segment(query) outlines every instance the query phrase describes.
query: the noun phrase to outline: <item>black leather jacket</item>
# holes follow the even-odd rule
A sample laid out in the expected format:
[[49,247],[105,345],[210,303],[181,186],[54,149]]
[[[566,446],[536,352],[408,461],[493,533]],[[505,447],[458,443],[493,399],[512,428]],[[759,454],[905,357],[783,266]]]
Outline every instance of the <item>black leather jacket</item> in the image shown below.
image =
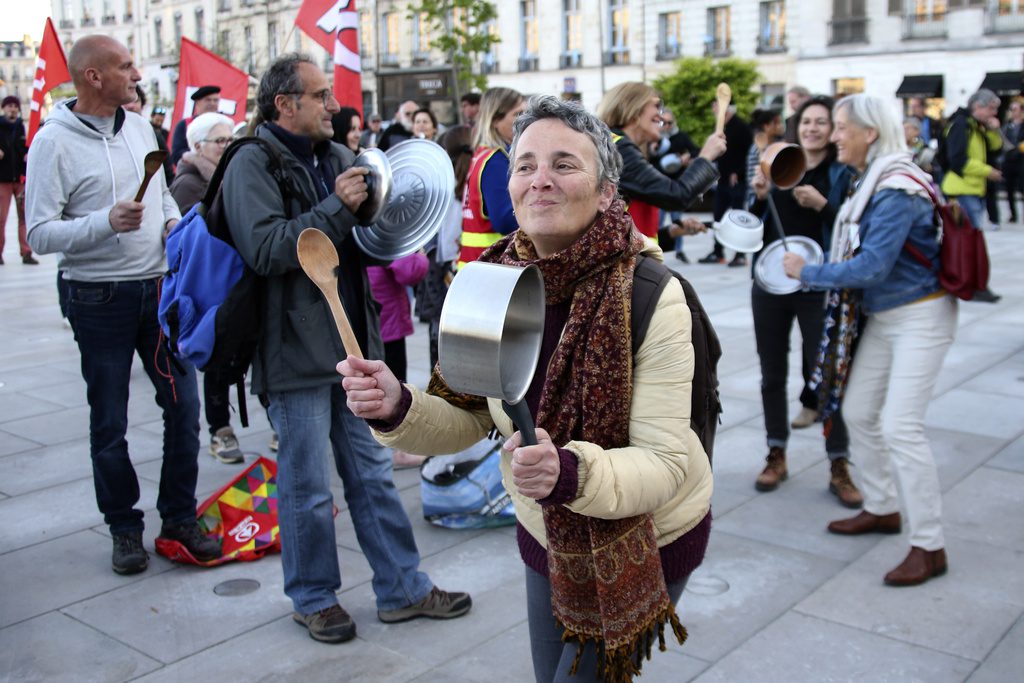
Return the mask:
[[619,184],[619,191],[625,199],[638,199],[661,209],[671,211],[684,211],[713,185],[720,175],[714,164],[700,157],[694,159],[679,179],[670,178],[661,172],[646,159],[637,145],[621,132],[613,131],[616,147],[623,159],[623,168]]

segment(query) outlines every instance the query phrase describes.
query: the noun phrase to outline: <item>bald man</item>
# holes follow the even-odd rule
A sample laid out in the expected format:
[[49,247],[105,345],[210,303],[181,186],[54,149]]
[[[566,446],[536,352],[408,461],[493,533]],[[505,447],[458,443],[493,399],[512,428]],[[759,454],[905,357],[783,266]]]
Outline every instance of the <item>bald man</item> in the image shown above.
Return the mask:
[[57,105],[33,141],[27,179],[28,241],[38,253],[58,253],[68,296],[67,316],[79,347],[90,412],[90,446],[97,502],[113,537],[112,569],[121,575],[145,571],[149,558],[143,546],[143,511],[138,509],[139,485],[126,442],[129,385],[133,356],[137,353],[163,411],[164,445],[157,509],[163,521],[161,536],[202,561],[219,556],[219,544],[203,535],[197,524],[195,493],[199,444],[198,395],[194,369],[173,363],[162,345],[157,317],[157,281],[167,268],[163,245],[164,236],[181,218],[161,172],[154,175],[141,201],[134,199],[143,179],[143,157],[158,147],[151,126],[144,118],[123,108],[136,99],[136,84],[141,78],[126,47],[107,36],[91,35],[76,41],[67,57],[78,98]]
[[416,112],[420,107],[417,102],[410,100],[401,104],[396,112],[393,122],[382,134],[378,143],[378,148],[384,151],[398,143],[413,137],[413,118]]

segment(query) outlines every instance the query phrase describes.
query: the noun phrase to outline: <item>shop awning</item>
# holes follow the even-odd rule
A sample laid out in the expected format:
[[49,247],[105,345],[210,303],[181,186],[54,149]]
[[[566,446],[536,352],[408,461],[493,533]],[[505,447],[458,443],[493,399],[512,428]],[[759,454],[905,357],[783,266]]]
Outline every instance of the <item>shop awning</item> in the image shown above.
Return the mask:
[[1022,71],[1009,71],[1007,72],[988,72],[979,88],[990,89],[998,95],[1014,95],[1020,93],[1022,89]]
[[914,97],[919,97],[930,98],[943,96],[943,75],[907,75],[903,80],[896,92],[897,97],[905,98]]

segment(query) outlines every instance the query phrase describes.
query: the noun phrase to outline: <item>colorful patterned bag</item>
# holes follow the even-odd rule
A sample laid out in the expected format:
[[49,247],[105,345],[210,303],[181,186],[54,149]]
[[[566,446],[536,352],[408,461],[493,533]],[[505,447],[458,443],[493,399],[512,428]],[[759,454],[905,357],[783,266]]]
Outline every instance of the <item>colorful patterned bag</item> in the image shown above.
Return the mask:
[[281,552],[278,521],[278,501],[276,479],[276,462],[260,457],[242,473],[206,500],[199,508],[197,514],[201,530],[221,543],[221,557],[205,562],[195,559],[180,542],[160,538],[156,540],[156,552],[173,561],[210,567],[236,560],[245,561],[258,560],[268,553]]

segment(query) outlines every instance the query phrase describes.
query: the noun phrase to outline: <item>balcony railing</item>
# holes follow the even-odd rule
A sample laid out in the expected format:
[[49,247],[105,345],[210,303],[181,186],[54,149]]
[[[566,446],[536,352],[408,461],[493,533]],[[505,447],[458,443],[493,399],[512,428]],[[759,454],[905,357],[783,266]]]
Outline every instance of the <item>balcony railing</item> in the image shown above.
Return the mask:
[[867,29],[868,21],[867,17],[857,17],[851,18],[837,19],[829,22],[829,45],[834,45],[864,43],[868,42]]
[[1000,14],[998,10],[988,9],[985,14],[985,33],[1024,32],[1024,12],[1019,10],[1015,13]]
[[131,22],[133,18],[133,14],[131,12],[127,12],[123,14],[123,23],[127,23]]
[[70,29],[74,27],[74,21],[70,19],[61,19],[59,22],[59,27],[63,29]]
[[603,52],[603,64],[607,66],[622,65],[626,65],[630,64],[630,53],[628,49],[622,48],[618,49],[613,49]]
[[112,15],[104,15],[101,20],[102,25],[111,25],[116,23],[116,16]]
[[482,74],[495,74],[499,72],[499,68],[500,66],[498,60],[482,61],[480,66]]
[[399,55],[396,53],[382,53],[380,57],[381,64],[387,66],[399,66]]
[[560,68],[567,68],[580,67],[582,64],[582,53],[573,51],[575,52],[561,53],[559,61]]
[[659,43],[656,47],[656,60],[670,60],[678,58],[682,52],[680,44],[665,44]]
[[537,56],[525,56],[518,59],[518,71],[521,72],[537,71],[539,68],[539,61]]
[[81,23],[80,22],[81,27],[90,27],[95,26],[95,19],[91,17],[82,18]]
[[727,38],[725,39],[717,39],[706,42],[704,54],[711,57],[727,57],[732,54],[731,45],[731,41]]
[[426,65],[431,63],[431,56],[429,52],[425,52],[415,51],[412,56],[412,64],[415,66],[419,66]]
[[934,14],[908,15],[904,16],[903,33],[903,39],[942,38],[947,37],[947,16],[944,12]]
[[785,53],[787,49],[784,36],[780,36],[766,37],[761,35],[758,36],[756,52],[760,54]]

